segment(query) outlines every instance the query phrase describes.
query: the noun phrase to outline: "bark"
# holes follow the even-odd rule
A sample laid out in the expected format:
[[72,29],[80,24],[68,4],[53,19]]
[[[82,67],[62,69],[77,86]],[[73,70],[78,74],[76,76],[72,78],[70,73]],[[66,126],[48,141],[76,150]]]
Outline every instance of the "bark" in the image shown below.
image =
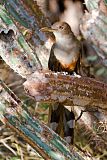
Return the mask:
[[[14,22],[13,25],[14,27],[15,25],[18,27],[16,33],[20,31],[20,33],[23,33],[19,36],[21,36],[19,44],[23,49],[24,47],[24,52],[31,53],[32,51],[36,58],[36,65],[35,63],[36,67],[38,63],[40,63],[40,67],[43,68],[47,69],[48,67],[48,61],[50,53],[50,48],[52,44],[52,41],[54,38],[53,34],[45,33],[43,33],[39,30],[43,27],[48,27],[50,26],[50,22],[49,21],[44,15],[41,11],[37,4],[37,2],[32,0],[30,1],[13,0],[11,3],[11,0],[5,0],[5,4],[6,8],[9,13],[11,17],[12,22]],[[25,39],[27,43],[28,41],[27,48],[23,41],[22,34]],[[16,40],[18,40],[18,37],[15,36]],[[30,50],[27,49],[28,47],[29,44]],[[12,29],[15,30],[15,27]],[[6,20],[4,17],[4,21]],[[30,60],[31,62],[31,59]]]
[[87,108],[91,107],[92,108],[94,107],[106,110],[107,112],[107,85],[101,82],[99,82],[94,79],[86,77],[80,77],[65,75],[65,74],[40,71],[39,73],[38,71],[29,76],[29,77],[25,83],[24,82],[24,86],[27,92],[30,96],[34,97],[36,101],[53,102],[60,102],[69,105],[73,104],[74,105],[84,106]]
[[80,26],[80,29],[85,39],[89,41],[93,46],[93,47],[98,55],[102,60],[103,65],[107,67],[107,31],[107,10],[106,1],[100,0],[96,0],[92,1],[90,0],[86,0],[85,2],[88,9],[82,19],[82,22]]
[[76,149],[71,149],[67,143],[54,132],[51,130],[45,125],[37,119],[36,118],[32,118],[29,113],[26,112],[23,108],[24,108],[24,104],[18,98],[3,82],[0,82],[0,119],[6,126],[11,128],[11,129],[17,133],[23,138],[45,159],[56,159],[58,160],[63,159],[61,160],[68,159],[74,159],[83,160],[84,158],[78,154],[75,150]]
[[78,121],[76,121],[75,141],[76,144],[78,144],[82,138],[82,147],[84,147],[86,143],[87,144],[89,145],[92,151],[94,151],[94,155],[98,154],[99,153],[103,155],[107,147],[107,136],[106,131],[107,119],[107,112],[102,114],[103,113],[93,110],[93,111],[91,110],[75,106],[74,109],[74,110],[76,113],[77,117],[79,117],[81,110],[85,110],[84,111],[81,117]]

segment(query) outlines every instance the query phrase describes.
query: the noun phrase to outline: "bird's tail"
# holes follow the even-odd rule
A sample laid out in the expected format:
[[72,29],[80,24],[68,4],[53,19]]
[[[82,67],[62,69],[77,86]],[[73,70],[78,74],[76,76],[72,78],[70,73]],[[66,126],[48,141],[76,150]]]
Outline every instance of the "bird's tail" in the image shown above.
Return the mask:
[[75,117],[73,112],[68,110],[68,109],[64,107],[64,105],[60,103],[55,103],[54,105],[53,103],[49,110],[49,124],[50,128],[60,135],[63,138],[70,144],[73,144],[74,136],[74,129]]

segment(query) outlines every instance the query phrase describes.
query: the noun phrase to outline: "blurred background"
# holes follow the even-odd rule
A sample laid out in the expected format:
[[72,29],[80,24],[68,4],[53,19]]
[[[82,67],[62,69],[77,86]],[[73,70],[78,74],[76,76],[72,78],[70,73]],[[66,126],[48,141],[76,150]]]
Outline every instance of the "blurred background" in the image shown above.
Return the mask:
[[[50,20],[51,24],[52,24],[57,21],[64,21],[66,22],[70,25],[72,30],[76,37],[82,36],[79,27],[80,24],[83,16],[86,11],[87,10],[85,5],[84,0],[36,0],[39,6],[46,17]],[[5,127],[0,121],[0,160],[17,160],[21,159],[22,160],[37,160],[42,159],[34,150],[19,137],[14,134],[10,129],[5,128]],[[25,94],[24,90],[22,85],[25,80],[20,77],[17,73],[13,73],[15,72],[0,58],[0,77],[24,103],[27,104],[29,112],[34,116],[35,116],[47,124],[48,118],[48,109],[49,105],[47,104],[37,103]],[[97,55],[94,49],[88,41],[84,40],[83,41],[83,46],[85,50],[83,51],[82,56],[82,62],[85,67],[85,70],[90,70],[90,74],[97,79],[104,82],[107,82],[107,70],[105,66],[103,64],[101,60]],[[94,153],[88,145],[87,147],[89,152],[93,154],[94,156]],[[85,142],[79,146],[83,145],[85,149]],[[105,159],[104,155],[99,159]],[[100,153],[95,152],[95,156]]]

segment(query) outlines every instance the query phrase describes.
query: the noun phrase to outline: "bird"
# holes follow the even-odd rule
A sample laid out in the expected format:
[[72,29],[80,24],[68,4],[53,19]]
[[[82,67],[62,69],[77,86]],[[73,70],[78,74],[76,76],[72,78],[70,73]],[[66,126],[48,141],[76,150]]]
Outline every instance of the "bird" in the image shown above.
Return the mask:
[[[75,73],[78,74],[79,74],[80,63],[81,55],[81,46],[80,42],[75,36],[71,29],[71,28],[68,23],[59,21],[60,22],[56,22],[49,28],[50,27],[45,27],[41,28],[41,31],[44,32],[51,32],[53,33],[55,37],[55,41],[52,46],[51,48],[50,55],[48,63],[48,66],[49,70],[56,72],[66,72],[66,73],[71,75]],[[52,107],[50,107],[49,119],[50,127],[57,133],[62,137],[69,143],[73,144],[74,134],[74,126],[75,116],[72,110],[70,111],[64,107],[64,105],[60,103],[59,103],[52,104]]]

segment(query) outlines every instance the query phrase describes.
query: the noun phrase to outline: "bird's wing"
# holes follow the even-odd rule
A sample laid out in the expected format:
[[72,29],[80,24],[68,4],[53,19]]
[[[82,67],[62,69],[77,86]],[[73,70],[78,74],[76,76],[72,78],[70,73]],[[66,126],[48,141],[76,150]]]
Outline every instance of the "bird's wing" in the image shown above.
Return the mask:
[[76,63],[76,66],[74,71],[78,74],[80,74],[80,69],[81,57],[81,50],[79,56],[79,57]]
[[54,54],[54,50],[55,44],[54,44],[51,49],[50,54],[49,61],[48,62],[48,66],[49,70],[56,72],[61,72],[62,70],[63,72],[62,67],[60,63],[56,58]]

